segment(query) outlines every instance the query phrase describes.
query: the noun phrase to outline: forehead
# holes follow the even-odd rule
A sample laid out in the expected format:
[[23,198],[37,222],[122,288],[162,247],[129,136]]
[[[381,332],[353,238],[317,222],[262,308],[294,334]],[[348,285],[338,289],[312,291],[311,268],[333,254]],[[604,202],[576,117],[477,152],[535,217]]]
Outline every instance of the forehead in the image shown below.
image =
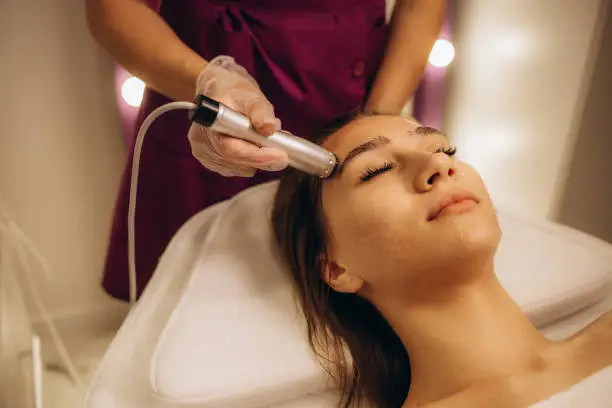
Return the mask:
[[343,158],[355,147],[371,139],[376,136],[383,136],[390,139],[397,137],[405,137],[406,133],[414,130],[421,125],[413,119],[396,116],[380,115],[376,116],[360,117],[333,134],[324,141],[323,147],[335,153],[338,157]]

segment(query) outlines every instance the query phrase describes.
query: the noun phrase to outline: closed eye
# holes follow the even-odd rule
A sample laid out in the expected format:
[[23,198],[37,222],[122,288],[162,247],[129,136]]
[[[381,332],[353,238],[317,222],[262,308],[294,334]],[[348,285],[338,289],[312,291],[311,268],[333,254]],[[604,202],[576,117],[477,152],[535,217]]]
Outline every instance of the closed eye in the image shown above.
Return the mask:
[[436,153],[443,153],[451,157],[455,155],[457,151],[457,148],[454,146],[450,146],[447,148],[438,148],[436,151]]
[[372,179],[373,178],[390,170],[393,169],[394,165],[392,163],[388,162],[373,168],[368,168],[360,177],[361,182],[365,182]]

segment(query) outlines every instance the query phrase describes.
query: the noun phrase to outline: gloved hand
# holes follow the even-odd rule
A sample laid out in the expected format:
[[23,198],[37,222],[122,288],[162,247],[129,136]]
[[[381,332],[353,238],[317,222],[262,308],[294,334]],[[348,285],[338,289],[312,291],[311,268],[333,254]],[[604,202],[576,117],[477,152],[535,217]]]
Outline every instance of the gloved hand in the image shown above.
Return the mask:
[[[255,81],[242,66],[238,65],[232,57],[224,56],[219,56],[210,61],[198,77],[196,89],[197,94],[201,94],[216,100],[245,115],[250,119],[256,131],[264,136],[268,136],[279,130],[281,126],[280,120],[275,117],[273,107],[263,94]],[[221,134],[194,123],[189,130],[188,136],[193,154],[203,166],[224,176],[236,176],[249,177],[253,175],[257,169],[276,171],[284,169],[288,164],[288,158],[285,152],[279,149],[268,147],[260,147],[246,141]]]

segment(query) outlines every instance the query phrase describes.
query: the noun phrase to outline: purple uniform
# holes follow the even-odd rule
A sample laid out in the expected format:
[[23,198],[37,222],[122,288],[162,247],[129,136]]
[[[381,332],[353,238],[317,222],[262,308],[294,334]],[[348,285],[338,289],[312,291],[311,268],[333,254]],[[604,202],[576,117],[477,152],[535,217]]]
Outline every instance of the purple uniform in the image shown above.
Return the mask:
[[[273,106],[285,129],[299,136],[307,137],[329,121],[361,106],[371,85],[384,53],[388,32],[385,22],[385,0],[306,0],[302,1],[272,0],[215,1],[210,0],[163,1],[158,12],[185,43],[207,60],[219,55],[230,55],[253,76]],[[148,132],[142,151],[136,215],[136,262],[139,295],[154,272],[159,258],[172,237],[189,218],[203,209],[228,198],[249,187],[278,177],[278,173],[259,172],[252,178],[226,178],[205,168],[192,156],[187,136],[190,124],[185,111],[174,111],[165,114],[155,121]],[[127,220],[131,155],[116,203],[113,227],[104,273],[103,286],[110,295],[121,299],[129,298],[127,243]],[[144,99],[137,125],[154,109],[171,100],[149,90]]]

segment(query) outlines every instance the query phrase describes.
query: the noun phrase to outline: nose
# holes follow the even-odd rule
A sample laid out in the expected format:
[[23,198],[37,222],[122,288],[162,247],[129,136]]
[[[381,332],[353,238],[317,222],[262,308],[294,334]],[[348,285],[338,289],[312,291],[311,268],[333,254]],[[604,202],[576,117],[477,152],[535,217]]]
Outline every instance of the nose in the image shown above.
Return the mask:
[[436,154],[428,156],[420,170],[414,179],[414,186],[417,191],[422,193],[430,191],[439,183],[455,177],[456,171],[453,160],[445,154]]

